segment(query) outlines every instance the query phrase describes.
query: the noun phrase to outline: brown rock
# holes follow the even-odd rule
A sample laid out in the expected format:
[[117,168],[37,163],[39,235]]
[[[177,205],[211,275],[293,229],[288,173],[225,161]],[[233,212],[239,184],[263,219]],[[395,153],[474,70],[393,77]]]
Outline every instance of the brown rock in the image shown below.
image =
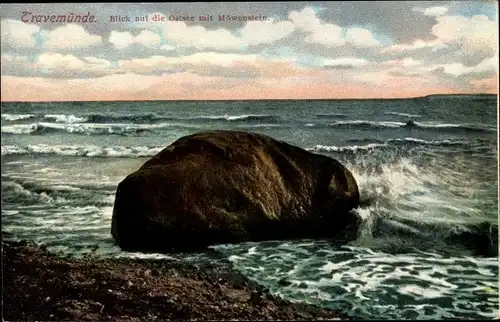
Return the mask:
[[357,217],[348,212],[359,205],[358,186],[350,171],[334,159],[316,154],[261,134],[233,131],[214,131],[199,133],[181,138],[163,150],[144,164],[140,169],[126,177],[117,187],[112,222],[112,235],[122,249],[132,251],[158,251],[162,252],[199,250],[215,244],[276,239],[331,237],[357,227]]

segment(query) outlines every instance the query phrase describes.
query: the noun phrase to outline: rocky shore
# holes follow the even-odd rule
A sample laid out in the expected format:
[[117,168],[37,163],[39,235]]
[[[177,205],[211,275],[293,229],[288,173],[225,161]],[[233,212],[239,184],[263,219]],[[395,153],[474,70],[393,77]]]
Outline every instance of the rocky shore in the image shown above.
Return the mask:
[[271,295],[265,290],[228,268],[215,267],[208,264],[203,266],[172,261],[165,261],[130,259],[99,259],[94,257],[80,258],[65,258],[49,252],[44,248],[29,242],[2,241],[3,281],[3,321],[29,320],[118,321],[191,320],[334,320],[347,319],[336,312],[310,305],[287,302]]

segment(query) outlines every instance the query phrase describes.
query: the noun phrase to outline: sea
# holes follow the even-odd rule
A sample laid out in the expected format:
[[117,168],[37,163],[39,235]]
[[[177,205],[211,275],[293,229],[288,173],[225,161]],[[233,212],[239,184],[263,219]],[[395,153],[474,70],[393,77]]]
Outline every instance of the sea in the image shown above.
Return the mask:
[[[224,262],[277,295],[292,301],[310,303],[334,309],[358,319],[477,319],[497,317],[499,309],[498,252],[482,253],[448,236],[469,230],[481,223],[491,228],[498,226],[497,99],[496,95],[436,95],[409,99],[202,101],[157,101],[1,103],[1,184],[2,230],[9,239],[28,239],[47,246],[51,251],[82,256],[86,254],[103,257],[136,257],[159,260],[202,261]],[[179,138],[196,132],[215,129],[243,130],[266,134],[316,153],[334,157],[352,171],[358,183],[362,199],[370,202],[356,210],[362,221],[356,240],[342,246],[327,239],[252,242],[239,244],[215,245],[205,252],[186,254],[149,254],[123,252],[116,246],[110,234],[112,210],[117,184],[151,157]],[[490,237],[498,250],[498,238]]]

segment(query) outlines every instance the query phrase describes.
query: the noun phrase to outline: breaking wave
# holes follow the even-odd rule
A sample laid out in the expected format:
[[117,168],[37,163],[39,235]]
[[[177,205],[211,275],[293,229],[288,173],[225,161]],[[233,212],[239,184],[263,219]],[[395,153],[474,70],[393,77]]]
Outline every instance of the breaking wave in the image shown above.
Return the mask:
[[483,126],[472,124],[456,124],[446,123],[424,122],[416,122],[411,120],[406,122],[383,121],[350,120],[352,121],[339,121],[328,124],[329,126],[343,128],[378,129],[402,128],[429,129],[437,129],[441,131],[447,130],[452,131],[461,130],[475,132],[495,132],[497,128],[493,127]]
[[185,124],[173,123],[151,124],[118,124],[78,123],[66,123],[62,124],[58,123],[49,123],[42,122],[38,123],[26,124],[6,125],[2,126],[2,134],[18,134],[40,135],[60,132],[64,133],[90,135],[139,135],[157,129],[163,129],[183,127],[184,128],[197,128],[200,126]]
[[413,114],[397,112],[392,112],[391,111],[384,113],[387,115],[393,115],[405,117],[412,118],[418,118],[422,117],[421,115],[417,114]]
[[[108,146],[86,145],[81,146],[75,145],[57,145],[37,144],[24,146],[12,145],[5,145],[1,147],[1,156],[14,155],[19,155],[42,154],[66,156],[97,157],[124,157],[128,158],[153,156],[167,146]],[[429,141],[412,138],[405,138],[403,139],[390,139],[384,142],[380,141],[370,143],[362,145],[338,146],[333,146],[317,145],[313,147],[306,148],[306,150],[319,153],[326,152],[349,152],[366,151],[390,147],[405,146],[426,146],[459,147],[466,149],[460,151],[467,151],[466,148],[478,150],[491,150],[491,146],[483,145],[487,143],[480,140],[476,142],[445,140],[437,140]],[[356,142],[356,140],[351,141]]]
[[71,123],[112,123],[129,122],[133,124],[154,123],[169,121],[201,121],[205,120],[234,122],[247,121],[251,122],[256,121],[277,122],[281,120],[280,116],[264,114],[251,114],[231,115],[227,114],[221,115],[210,115],[188,116],[184,117],[180,116],[175,116],[161,115],[157,113],[131,114],[92,114],[84,115],[62,114],[46,114],[42,115],[30,114],[6,114],[2,114],[2,119],[8,121],[32,120],[36,119],[42,122]]
[[95,146],[91,145],[85,146],[61,145],[54,145],[54,146],[42,144],[37,145],[19,146],[10,145],[1,147],[1,152],[2,156],[9,155],[18,155],[41,154],[68,156],[93,157],[127,157],[131,158],[140,157],[148,157],[153,156],[160,152],[164,147],[134,146],[136,147],[112,146]]
[[486,140],[467,141],[463,140],[426,140],[414,138],[404,138],[402,139],[390,139],[386,141],[372,140],[373,139],[365,140],[350,140],[350,142],[359,144],[344,146],[335,146],[317,145],[311,148],[307,148],[307,150],[320,153],[323,152],[349,152],[368,151],[376,149],[380,149],[403,146],[406,147],[423,147],[427,146],[440,147],[456,147],[461,149],[458,151],[467,152],[471,152],[490,151],[491,153],[492,148]]
[[[68,156],[93,157],[118,157],[125,158],[150,157],[155,155],[167,146],[124,146],[70,145],[57,145],[38,144],[25,146],[11,145],[5,145],[1,147],[1,156],[16,155],[23,155],[38,154]],[[458,147],[460,152],[494,152],[494,147],[489,144],[489,141],[485,140],[466,141],[462,140],[432,140],[428,141],[414,138],[405,138],[403,139],[390,139],[386,141],[368,140],[349,140],[355,144],[346,146],[324,145],[318,145],[306,148],[306,150],[317,153],[333,152],[348,153],[368,151],[387,148],[408,147]]]
[[1,117],[3,120],[12,121],[24,120],[33,118],[37,117],[33,114],[13,114],[3,113],[2,112]]

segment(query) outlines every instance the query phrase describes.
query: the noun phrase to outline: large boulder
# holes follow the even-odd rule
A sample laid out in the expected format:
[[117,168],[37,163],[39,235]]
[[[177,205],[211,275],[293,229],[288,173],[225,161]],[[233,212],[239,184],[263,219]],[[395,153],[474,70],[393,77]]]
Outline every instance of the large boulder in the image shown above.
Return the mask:
[[150,252],[194,251],[203,249],[210,245],[236,242],[304,238],[337,237],[350,238],[357,228],[358,218],[351,210],[359,205],[359,193],[357,184],[351,172],[337,161],[326,156],[315,154],[265,135],[238,131],[213,131],[203,132],[180,138],[146,162],[135,172],[129,175],[118,184],[114,206],[111,233],[122,250]]

